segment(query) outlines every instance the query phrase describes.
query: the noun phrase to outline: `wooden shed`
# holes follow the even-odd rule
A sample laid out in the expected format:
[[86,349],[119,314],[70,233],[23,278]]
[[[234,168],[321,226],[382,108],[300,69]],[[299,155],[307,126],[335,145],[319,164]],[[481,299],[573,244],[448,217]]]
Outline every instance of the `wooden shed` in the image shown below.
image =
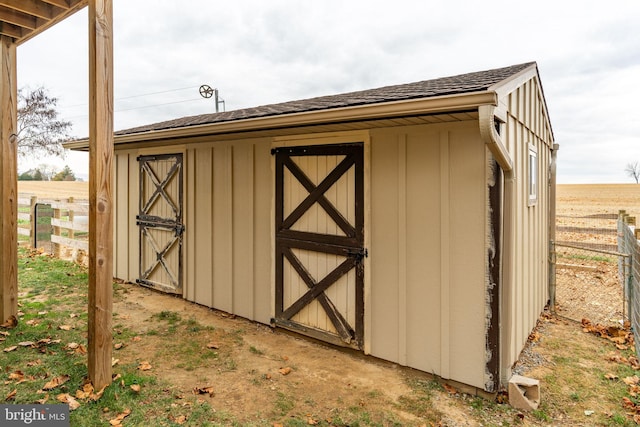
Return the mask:
[[[489,391],[496,391],[511,377],[511,369],[548,300],[550,220],[553,216],[554,140],[536,63],[526,64],[401,85],[233,111],[182,118],[115,133],[115,235],[114,276],[181,296],[190,301],[336,344],[353,347],[371,355]],[[86,149],[86,140],[66,144],[71,149]]]

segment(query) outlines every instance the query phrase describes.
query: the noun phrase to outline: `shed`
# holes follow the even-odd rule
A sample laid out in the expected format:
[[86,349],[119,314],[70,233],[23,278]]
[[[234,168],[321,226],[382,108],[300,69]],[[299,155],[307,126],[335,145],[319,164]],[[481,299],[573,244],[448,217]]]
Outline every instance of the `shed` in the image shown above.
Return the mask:
[[[177,295],[190,301],[335,344],[353,347],[370,355],[491,392],[499,390],[511,376],[511,369],[549,298],[549,236],[554,207],[554,139],[536,63],[525,64],[400,85],[213,114],[186,117],[117,132],[115,136],[115,217],[114,276]],[[67,143],[67,148],[86,149],[87,141]]]

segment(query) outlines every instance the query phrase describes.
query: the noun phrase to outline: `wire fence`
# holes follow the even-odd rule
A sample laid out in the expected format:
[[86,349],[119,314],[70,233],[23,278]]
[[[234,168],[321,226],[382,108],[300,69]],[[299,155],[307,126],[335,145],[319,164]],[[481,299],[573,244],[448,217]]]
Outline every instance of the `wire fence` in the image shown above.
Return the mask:
[[[640,236],[640,229],[636,229],[636,222],[634,217],[630,217],[623,211],[621,211],[618,220],[618,242],[619,250],[629,254],[629,275],[628,282],[626,286],[626,293],[628,301],[628,316],[635,336],[635,331],[640,331],[640,247],[638,239]],[[636,337],[635,341],[636,349],[636,353],[640,355],[640,341]]]
[[625,303],[625,285],[628,281],[629,273],[629,256],[618,249],[618,239],[617,214],[600,213],[591,215],[575,216],[557,216],[556,241],[552,243],[551,259],[555,274],[555,302],[554,307],[556,314],[580,322],[584,319],[604,325],[620,325],[626,319],[628,309]]

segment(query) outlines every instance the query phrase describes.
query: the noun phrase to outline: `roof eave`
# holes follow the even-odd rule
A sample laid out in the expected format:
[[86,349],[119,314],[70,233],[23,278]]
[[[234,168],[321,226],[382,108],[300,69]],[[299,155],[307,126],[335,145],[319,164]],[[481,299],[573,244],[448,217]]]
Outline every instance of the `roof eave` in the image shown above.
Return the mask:
[[[114,144],[123,144],[156,140],[176,139],[199,135],[214,135],[300,126],[305,126],[352,121],[382,119],[386,118],[450,112],[475,109],[482,105],[498,105],[498,95],[493,91],[481,91],[469,93],[372,104],[287,114],[214,123],[121,135],[115,135]],[[63,147],[73,150],[88,150],[88,139],[65,143]]]

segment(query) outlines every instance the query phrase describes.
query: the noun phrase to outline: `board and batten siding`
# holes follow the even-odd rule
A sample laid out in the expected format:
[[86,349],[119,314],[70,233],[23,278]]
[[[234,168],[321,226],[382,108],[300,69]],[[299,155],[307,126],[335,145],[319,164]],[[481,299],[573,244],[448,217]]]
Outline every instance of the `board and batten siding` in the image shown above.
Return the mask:
[[271,320],[273,301],[271,289],[272,231],[271,208],[273,189],[269,140],[249,140],[217,143],[213,145],[187,149],[186,198],[186,217],[185,256],[186,270],[184,299],[268,324]]
[[487,151],[479,135],[477,120],[457,123],[440,124],[371,131],[371,179],[370,308],[367,352],[375,356],[482,388],[484,384],[485,346],[485,276],[487,217]]
[[[537,78],[532,78],[506,96],[507,116],[503,139],[514,162],[516,188],[513,245],[513,266],[510,279],[506,277],[502,295],[503,300],[503,327],[502,370],[507,378],[510,374],[510,368],[517,359],[548,300],[549,214],[550,201],[548,180],[553,137],[541,89]],[[530,206],[528,202],[528,151],[529,143],[536,148],[538,159],[538,195],[537,202]]]
[[115,237],[116,254],[113,273],[117,277],[134,283],[139,276],[139,230],[136,224],[139,202],[139,168],[137,157],[142,154],[161,154],[182,152],[184,161],[184,225],[183,262],[185,267],[183,280],[183,297],[188,300],[264,323],[270,323],[273,303],[271,288],[272,232],[271,208],[273,189],[270,148],[270,140],[249,140],[175,147],[162,147],[150,153],[146,150],[117,151],[116,156],[116,217]]

